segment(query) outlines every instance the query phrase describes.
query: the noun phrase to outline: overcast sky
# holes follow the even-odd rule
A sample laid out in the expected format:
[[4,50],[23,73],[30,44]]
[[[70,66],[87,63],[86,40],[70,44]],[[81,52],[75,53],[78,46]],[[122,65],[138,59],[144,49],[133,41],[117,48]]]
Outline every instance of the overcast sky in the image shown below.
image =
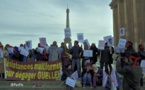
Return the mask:
[[28,40],[32,40],[33,46],[34,47],[36,47],[39,42],[39,37],[46,37],[48,45],[50,45],[54,40],[58,42],[58,46],[60,46],[60,42],[63,42],[64,38],[64,30],[66,26],[66,14],[67,2],[70,10],[70,25],[72,36],[72,44],[77,38],[77,33],[84,33],[85,40],[86,39],[88,39],[90,43],[96,43],[97,47],[98,45],[98,40],[104,39],[103,38],[103,36],[112,35],[113,35],[113,26],[112,11],[109,6],[110,1],[112,0],[0,0],[0,40],[4,45],[8,43],[14,46],[18,46],[20,43],[24,43]]

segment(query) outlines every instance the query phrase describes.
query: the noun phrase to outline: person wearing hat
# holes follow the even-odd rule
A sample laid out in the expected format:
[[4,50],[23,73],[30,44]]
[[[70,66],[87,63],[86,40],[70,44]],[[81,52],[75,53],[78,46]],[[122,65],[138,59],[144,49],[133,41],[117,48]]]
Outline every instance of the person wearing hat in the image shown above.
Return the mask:
[[135,52],[135,53],[130,54],[130,57],[128,58],[124,58],[125,63],[129,64],[127,65],[122,68],[121,65],[121,58],[118,58],[116,65],[116,71],[120,74],[124,76],[123,81],[123,90],[140,90],[140,80],[142,76],[142,69],[139,65],[139,62],[137,62],[141,59],[140,58],[139,54]]

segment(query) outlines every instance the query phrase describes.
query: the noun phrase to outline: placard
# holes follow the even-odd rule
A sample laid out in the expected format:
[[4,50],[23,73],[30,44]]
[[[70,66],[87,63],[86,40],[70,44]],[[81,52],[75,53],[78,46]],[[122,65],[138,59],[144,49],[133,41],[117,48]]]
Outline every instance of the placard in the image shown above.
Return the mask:
[[124,36],[125,34],[125,28],[120,28],[120,36]]
[[84,39],[84,37],[83,33],[77,33],[77,37],[78,41],[83,43]]
[[25,49],[27,50],[31,50],[32,48],[32,41],[26,41],[25,44]]
[[0,58],[3,58],[3,52],[1,48],[0,49]]
[[47,38],[42,37],[44,38],[39,38],[40,42],[40,45],[43,47],[47,46],[46,39]]
[[91,50],[84,50],[83,55],[83,56],[88,57],[92,57],[94,55],[92,53],[94,52]]
[[67,38],[71,37],[71,32],[70,28],[66,28],[64,31],[65,35],[65,37],[69,37]]
[[74,79],[77,80],[78,78],[78,72],[76,71],[70,76]]
[[109,37],[107,42],[108,44],[108,46],[114,46],[114,37]]
[[74,88],[76,83],[76,80],[74,80],[69,77],[67,77],[66,82],[65,84],[69,86]]
[[126,39],[119,39],[118,47],[121,48],[125,48],[126,43]]
[[29,54],[29,52],[25,49],[21,48],[20,53],[22,55],[26,56],[26,58]]
[[37,50],[37,52],[41,53],[42,55],[43,53],[44,48],[38,47]]
[[123,48],[121,48],[117,46],[116,49],[116,53],[124,53],[125,49]]
[[98,47],[98,49],[103,50],[104,50],[105,46],[105,41],[103,40],[99,40]]
[[9,54],[12,54],[14,49],[15,48],[9,47],[7,47],[7,52],[8,50]]
[[86,38],[83,42],[84,46],[86,46],[90,47],[90,44]]
[[108,42],[108,39],[113,37],[110,35],[109,36],[105,36],[104,39],[105,42]]

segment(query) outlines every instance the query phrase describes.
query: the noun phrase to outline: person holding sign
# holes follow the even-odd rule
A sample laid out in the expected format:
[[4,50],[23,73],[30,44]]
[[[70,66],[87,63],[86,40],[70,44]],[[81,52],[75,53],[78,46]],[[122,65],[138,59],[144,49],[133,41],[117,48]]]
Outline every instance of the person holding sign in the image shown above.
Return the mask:
[[74,45],[70,50],[70,54],[72,55],[72,70],[75,71],[75,65],[76,65],[79,76],[81,74],[80,63],[80,57],[82,56],[80,56],[83,51],[81,47],[80,47],[78,43],[80,42],[76,41],[75,40]]
[[94,64],[97,62],[97,57],[99,53],[98,49],[95,44],[96,43],[92,43],[91,48],[90,46],[90,50],[94,51],[93,52],[93,57],[91,57],[91,63]]

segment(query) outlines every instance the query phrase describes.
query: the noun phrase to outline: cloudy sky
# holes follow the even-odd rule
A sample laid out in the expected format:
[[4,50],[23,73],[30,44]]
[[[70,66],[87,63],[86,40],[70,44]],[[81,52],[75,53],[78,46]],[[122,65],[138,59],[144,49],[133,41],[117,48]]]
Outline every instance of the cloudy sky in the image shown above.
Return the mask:
[[21,43],[26,43],[24,42],[31,39],[33,43],[33,47],[36,47],[39,41],[40,36],[41,37],[46,37],[48,45],[50,45],[54,40],[58,42],[58,46],[60,46],[60,42],[63,42],[64,38],[64,30],[66,26],[66,14],[67,2],[70,10],[70,25],[72,36],[72,41],[76,40],[77,38],[77,33],[84,33],[85,40],[86,39],[88,39],[90,43],[96,43],[98,46],[98,40],[104,39],[103,38],[103,36],[110,35],[114,34],[113,33],[113,26],[112,11],[109,6],[110,1],[112,0],[0,0],[0,40],[4,45],[8,43],[14,46],[16,45],[17,46]]

